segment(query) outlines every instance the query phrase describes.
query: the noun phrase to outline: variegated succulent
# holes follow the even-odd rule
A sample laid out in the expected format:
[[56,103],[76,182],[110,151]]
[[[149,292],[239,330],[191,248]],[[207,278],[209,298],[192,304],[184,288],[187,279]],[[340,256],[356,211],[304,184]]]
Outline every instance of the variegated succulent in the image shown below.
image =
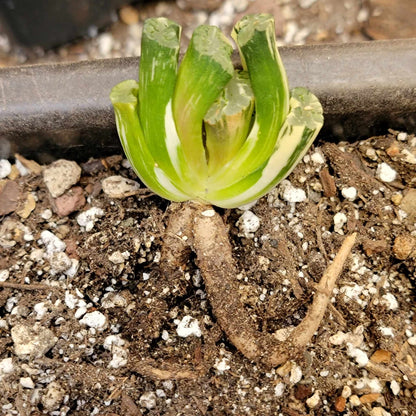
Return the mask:
[[323,124],[322,108],[317,98],[305,88],[289,89],[286,73],[276,46],[274,20],[268,13],[245,16],[234,28],[232,35],[240,53],[242,69],[235,69],[231,61],[232,45],[217,27],[203,25],[195,29],[185,54],[179,66],[181,26],[165,18],[151,18],[146,21],[143,29],[139,75],[139,81],[128,80],[114,86],[110,97],[114,107],[118,132],[124,150],[135,171],[145,185],[158,195],[173,201],[195,200],[225,208],[239,207],[262,196],[289,174],[311,145]]

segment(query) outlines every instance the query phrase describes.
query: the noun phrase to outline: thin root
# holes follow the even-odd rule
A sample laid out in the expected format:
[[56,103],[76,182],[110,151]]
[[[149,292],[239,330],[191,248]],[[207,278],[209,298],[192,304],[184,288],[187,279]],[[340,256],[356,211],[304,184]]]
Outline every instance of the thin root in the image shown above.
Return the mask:
[[157,362],[151,359],[147,359],[145,360],[139,361],[134,364],[134,371],[136,371],[143,376],[149,377],[154,380],[192,380],[200,378],[203,372],[201,368],[195,368],[184,365],[163,363],[163,368],[158,366]]

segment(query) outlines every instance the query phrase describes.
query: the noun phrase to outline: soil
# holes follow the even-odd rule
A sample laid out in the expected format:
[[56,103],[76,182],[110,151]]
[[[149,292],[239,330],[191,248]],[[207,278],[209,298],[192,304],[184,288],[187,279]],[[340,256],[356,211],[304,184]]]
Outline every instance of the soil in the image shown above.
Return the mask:
[[[80,179],[66,185],[64,202],[76,196],[79,203],[62,208],[62,196],[52,197],[50,186],[45,184],[47,166],[41,167],[22,158],[0,185],[0,207],[5,213],[0,222],[0,413],[6,415],[98,415],[102,416],[175,415],[416,415],[416,325],[414,311],[414,286],[416,247],[416,136],[390,130],[386,135],[352,143],[316,143],[288,179],[250,208],[251,228],[244,227],[243,210],[217,210],[228,227],[237,269],[238,293],[224,293],[225,297],[240,297],[259,331],[270,333],[300,323],[313,297],[316,285],[347,234],[358,231],[358,239],[337,284],[322,323],[306,350],[276,369],[249,361],[231,344],[215,319],[195,257],[191,255],[184,267],[166,277],[161,271],[161,252],[171,204],[142,187],[115,197],[102,180],[116,175],[138,181],[121,154],[102,160],[77,161],[81,169]],[[94,207],[104,210],[91,222],[83,223],[78,216]],[[44,232],[49,231],[57,238],[50,246]],[[22,163],[30,172],[22,177]],[[4,192],[10,205],[4,206]]]

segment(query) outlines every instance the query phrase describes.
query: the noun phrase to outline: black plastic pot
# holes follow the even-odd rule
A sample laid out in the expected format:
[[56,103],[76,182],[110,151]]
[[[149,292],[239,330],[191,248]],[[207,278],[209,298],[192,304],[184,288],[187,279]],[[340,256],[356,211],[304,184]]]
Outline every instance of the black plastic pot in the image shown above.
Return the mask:
[[[113,85],[125,79],[137,78],[139,58],[125,58],[65,64],[30,66],[0,69],[0,157],[7,157],[17,152],[44,162],[56,157],[67,157],[84,160],[90,156],[101,156],[120,151],[119,143],[115,130],[114,117],[108,96]],[[316,94],[323,104],[326,122],[320,137],[330,140],[353,139],[385,133],[387,128],[404,129],[411,132],[416,130],[416,39],[345,44],[304,46],[280,48],[291,86],[306,86]]]
[[128,0],[8,0],[1,0],[0,5],[0,20],[8,29],[9,33],[15,41],[27,47],[39,46],[46,48],[54,47],[78,37],[90,34],[99,28],[104,26],[114,21],[116,9],[122,5],[128,3]]

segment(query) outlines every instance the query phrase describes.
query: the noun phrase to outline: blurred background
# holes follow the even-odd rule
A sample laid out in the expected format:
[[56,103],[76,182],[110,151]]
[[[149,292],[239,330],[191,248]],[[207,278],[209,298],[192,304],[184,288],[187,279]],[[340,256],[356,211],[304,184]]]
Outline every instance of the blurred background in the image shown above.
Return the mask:
[[292,45],[316,43],[369,41],[373,40],[416,37],[416,0],[225,0],[185,0],[132,2],[120,0],[0,0],[0,67],[51,62],[65,62],[140,55],[140,40],[143,21],[148,17],[165,16],[183,25],[183,44],[187,43],[195,27],[201,24],[217,25],[226,33],[230,33],[232,27],[244,14],[266,12],[273,14],[276,22],[276,34],[279,45]]

